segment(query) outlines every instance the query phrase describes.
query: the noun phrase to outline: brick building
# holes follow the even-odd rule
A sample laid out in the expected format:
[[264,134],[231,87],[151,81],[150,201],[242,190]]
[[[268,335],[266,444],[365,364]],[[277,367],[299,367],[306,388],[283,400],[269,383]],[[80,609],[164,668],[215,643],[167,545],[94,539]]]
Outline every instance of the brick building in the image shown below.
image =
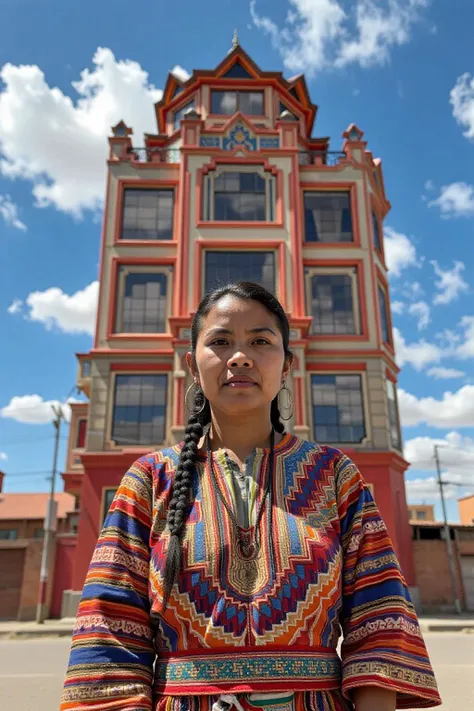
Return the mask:
[[474,524],[474,494],[471,494],[458,500],[458,506],[460,518],[461,523],[465,525],[470,525]]
[[99,305],[94,343],[89,353],[79,354],[78,385],[88,398],[86,405],[73,406],[70,446],[64,476],[65,489],[80,500],[78,543],[71,588],[80,591],[100,527],[121,476],[139,455],[181,440],[185,424],[184,395],[190,380],[183,360],[188,347],[192,314],[204,293],[219,283],[241,279],[261,282],[277,294],[289,315],[295,363],[290,384],[296,406],[288,428],[299,436],[338,446],[352,456],[371,485],[397,549],[410,587],[415,586],[404,484],[404,470],[396,391],[398,369],[395,365],[382,224],[390,205],[385,193],[381,162],[369,152],[361,130],[353,124],[344,132],[342,150],[330,150],[328,137],[314,137],[317,106],[312,103],[303,75],[286,80],[280,72],[262,71],[237,43],[214,70],[195,70],[186,82],[170,73],[161,99],[155,106],[157,133],[133,139],[133,130],[120,121],[111,136],[101,245]]

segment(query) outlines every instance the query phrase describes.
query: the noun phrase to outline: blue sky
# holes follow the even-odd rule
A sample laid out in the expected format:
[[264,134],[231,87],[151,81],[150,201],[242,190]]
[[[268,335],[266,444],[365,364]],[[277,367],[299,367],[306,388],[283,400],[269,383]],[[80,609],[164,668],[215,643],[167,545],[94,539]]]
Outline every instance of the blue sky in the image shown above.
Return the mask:
[[[46,491],[53,448],[50,401],[65,400],[76,382],[76,353],[89,350],[95,304],[106,142],[109,127],[122,118],[134,127],[137,144],[144,131],[155,131],[153,108],[170,69],[214,68],[230,47],[234,25],[238,27],[241,44],[264,70],[284,70],[286,77],[305,71],[313,101],[320,106],[315,134],[332,137],[332,149],[340,148],[342,131],[352,122],[359,124],[374,155],[382,157],[388,197],[393,205],[385,226],[399,365],[403,366],[399,383],[406,457],[412,462],[406,485],[411,502],[436,501],[432,455],[435,442],[446,446],[441,452],[446,479],[461,486],[447,486],[450,517],[457,518],[457,496],[474,490],[474,310],[473,306],[474,172],[474,60],[472,49],[473,6],[463,0],[400,0],[373,2],[366,0],[260,0],[238,3],[222,0],[182,1],[170,4],[137,0],[133,7],[122,1],[63,3],[5,0],[0,7],[0,327],[2,342],[0,397],[0,468],[7,472],[5,491]],[[67,430],[64,425],[60,463],[63,467]]]

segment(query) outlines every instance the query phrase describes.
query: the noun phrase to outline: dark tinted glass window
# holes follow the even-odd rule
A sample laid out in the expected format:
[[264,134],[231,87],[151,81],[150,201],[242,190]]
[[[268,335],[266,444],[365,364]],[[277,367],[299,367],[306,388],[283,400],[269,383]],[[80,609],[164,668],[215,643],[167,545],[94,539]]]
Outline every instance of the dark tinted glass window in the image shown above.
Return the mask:
[[159,240],[172,239],[173,233],[173,223],[174,191],[169,189],[156,190],[150,189],[139,189],[131,188],[124,191],[124,197],[121,238],[125,240]]
[[214,220],[219,221],[266,221],[266,203],[265,180],[256,173],[242,172],[225,172],[214,180]]
[[[163,273],[152,273],[130,272],[124,277],[125,283],[123,303],[117,305],[121,310],[121,319],[117,322],[121,333],[166,333],[167,286],[168,276]],[[126,267],[121,269],[126,271]]]
[[205,289],[206,293],[217,287],[232,282],[242,280],[255,282],[261,284],[271,291],[275,293],[275,256],[273,252],[248,251],[207,251],[205,259]]
[[166,375],[153,375],[125,374],[116,376],[113,415],[112,438],[117,444],[130,445],[149,445],[163,443],[165,438],[167,379]]
[[312,328],[312,334],[356,334],[354,315],[354,309],[352,289],[352,281],[350,275],[320,275],[311,276],[311,313],[313,317]]
[[316,441],[322,443],[359,443],[365,437],[365,431],[361,379],[359,375],[311,375],[314,435]]
[[353,242],[352,224],[349,192],[319,192],[309,191],[304,193],[305,233],[305,241],[310,242]]

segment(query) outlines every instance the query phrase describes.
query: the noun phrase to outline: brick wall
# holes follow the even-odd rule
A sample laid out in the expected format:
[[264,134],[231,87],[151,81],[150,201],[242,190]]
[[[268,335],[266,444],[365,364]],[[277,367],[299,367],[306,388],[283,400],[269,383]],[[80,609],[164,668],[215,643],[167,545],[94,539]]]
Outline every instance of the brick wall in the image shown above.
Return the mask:
[[[451,611],[454,607],[454,600],[446,544],[445,540],[412,540],[416,580],[419,588],[420,602],[424,612],[436,612]],[[464,589],[459,560],[459,555],[474,555],[474,541],[452,541],[454,550],[458,592],[463,607],[464,603]]]

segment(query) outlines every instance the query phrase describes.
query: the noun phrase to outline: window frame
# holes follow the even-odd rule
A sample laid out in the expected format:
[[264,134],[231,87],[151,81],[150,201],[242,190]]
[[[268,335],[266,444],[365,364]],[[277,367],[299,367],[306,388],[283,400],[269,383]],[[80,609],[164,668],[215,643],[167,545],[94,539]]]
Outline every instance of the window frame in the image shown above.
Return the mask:
[[[132,264],[120,264],[117,268],[117,278],[115,294],[115,300],[116,306],[113,332],[115,336],[127,337],[132,340],[137,336],[146,336],[153,337],[170,334],[169,321],[172,314],[173,278],[173,267],[164,265]],[[143,332],[123,331],[123,308],[125,295],[126,279],[129,274],[163,274],[167,277],[165,316],[165,327],[164,331],[154,332]]]
[[199,240],[195,242],[196,256],[196,262],[199,266],[194,284],[194,290],[193,299],[196,306],[201,301],[205,286],[205,252],[210,251],[235,252],[240,251],[248,252],[252,251],[263,252],[268,252],[273,251],[275,254],[275,295],[285,309],[287,290],[285,252],[285,242],[282,240],[253,240],[237,241],[230,243],[226,240]]
[[365,364],[361,363],[346,364],[335,364],[325,368],[323,364],[308,363],[307,368],[308,376],[306,380],[307,391],[307,395],[309,406],[309,416],[308,420],[311,434],[315,442],[315,434],[314,407],[312,393],[312,376],[317,375],[340,376],[354,375],[360,377],[360,388],[362,404],[364,435],[360,442],[320,442],[321,444],[338,446],[341,445],[349,447],[364,447],[371,438],[371,431],[370,412],[368,404],[367,388]]
[[167,327],[170,328],[170,319],[175,309],[174,279],[176,267],[176,257],[113,257],[111,261],[111,277],[109,293],[113,298],[109,298],[107,322],[106,340],[111,342],[132,341],[168,341],[172,336],[170,331],[158,334],[150,333],[119,333],[115,331],[117,306],[118,304],[120,268],[123,266],[129,268],[144,267],[146,272],[164,269],[170,269],[167,299]]
[[[114,487],[106,486],[102,488],[100,509],[101,513],[101,522],[100,527],[102,528],[103,526],[112,502],[119,487],[120,486]],[[112,498],[108,504],[107,496],[109,492],[113,492]]]
[[[353,342],[358,341],[367,341],[369,337],[367,303],[366,294],[365,267],[365,263],[363,258],[349,259],[319,259],[303,258],[304,278],[305,313],[312,318],[309,308],[310,296],[310,283],[307,278],[315,272],[334,273],[353,273],[355,284],[353,287],[356,291],[358,309],[359,329],[359,333],[353,335],[345,334],[315,334],[309,333],[308,337],[310,341],[349,341]],[[309,270],[308,274],[305,270]]]
[[[397,385],[394,377],[390,371],[387,371],[386,378],[386,386],[387,404],[389,425],[390,441],[392,448],[399,452],[403,451],[402,431],[401,428],[400,415],[398,401]],[[392,423],[389,391],[389,387],[392,387],[393,400],[393,412],[395,416],[395,422]],[[392,428],[395,428],[397,433],[398,444],[394,443],[392,435]]]
[[[274,249],[256,249],[252,250],[236,249],[232,249],[233,245],[229,245],[229,249],[214,249],[210,248],[206,249],[203,256],[202,273],[202,298],[205,294],[206,282],[206,258],[209,253],[219,253],[223,254],[230,253],[240,253],[248,255],[253,253],[268,254],[273,255],[274,283],[274,292],[276,296],[278,285],[278,267],[277,256]],[[250,281],[243,276],[243,280]]]
[[[105,448],[109,450],[127,450],[141,452],[145,450],[149,451],[149,447],[166,445],[169,437],[169,432],[172,415],[172,392],[173,388],[170,387],[171,380],[170,375],[173,367],[171,363],[130,364],[124,363],[112,364],[109,376],[108,403],[107,403]],[[166,377],[165,419],[164,434],[164,441],[160,443],[156,442],[152,442],[143,444],[117,444],[112,437],[114,421],[113,418],[115,402],[116,382],[117,375],[162,375]]]
[[[14,528],[15,529],[0,529],[0,541],[14,541],[18,540],[18,529]],[[6,533],[9,534],[15,534],[13,535],[5,536],[1,535]]]
[[[377,293],[378,311],[379,333],[381,344],[384,345],[393,351],[393,336],[390,305],[389,302],[389,297],[387,287],[379,278],[377,281]],[[388,340],[384,338],[382,318],[382,304],[384,305],[386,312],[386,319]]]
[[309,332],[310,337],[323,338],[326,340],[330,336],[333,340],[350,339],[362,336],[362,323],[359,292],[359,274],[357,266],[351,267],[313,267],[304,265],[305,296],[306,298],[306,311],[313,321],[314,317],[311,306],[312,296],[312,278],[319,276],[346,276],[350,277],[352,297],[352,308],[354,324],[354,333],[339,334],[319,332],[313,333],[311,324]]
[[[228,119],[238,113],[251,118],[252,120],[256,118],[261,119],[267,117],[267,108],[266,103],[267,101],[265,87],[261,88],[232,86],[226,87],[209,86],[208,112],[208,116]],[[212,104],[213,92],[229,93],[233,93],[237,94],[236,111],[232,113],[214,113],[212,110]],[[263,114],[245,114],[240,110],[239,93],[258,93],[262,94],[263,102]],[[251,82],[256,80],[247,80]],[[233,81],[228,79],[227,81]]]
[[[381,219],[379,213],[372,203],[371,210],[371,215],[372,243],[375,250],[383,259],[383,228]],[[375,227],[377,227],[377,231],[376,231]],[[376,238],[378,233],[378,239]]]
[[196,109],[196,96],[190,97],[178,107],[174,108],[172,111],[172,122],[171,122],[173,129],[173,133],[179,132],[181,127],[181,122],[184,117],[184,114],[181,118],[178,125],[176,125],[176,116],[186,108],[192,109]]
[[[327,249],[335,246],[339,249],[352,249],[361,246],[358,203],[359,196],[357,183],[355,181],[349,182],[327,182],[321,183],[307,181],[300,183],[300,203],[303,247],[310,249]],[[353,240],[350,242],[332,242],[310,241],[306,241],[305,216],[305,194],[310,192],[325,193],[348,192],[351,216],[351,223]]]
[[[164,248],[177,245],[178,204],[178,189],[179,181],[175,179],[165,180],[146,180],[141,179],[119,179],[117,182],[117,200],[115,212],[115,222],[114,245],[116,246],[151,247],[149,246]],[[148,190],[173,190],[172,232],[170,239],[152,239],[148,240],[134,239],[122,239],[123,225],[123,215],[125,200],[125,191],[129,189]],[[163,166],[167,169],[174,169],[173,164],[160,164],[160,171]],[[107,224],[108,203],[107,203],[104,223]]]
[[[255,225],[256,227],[265,225],[273,227],[279,226],[279,217],[278,204],[280,192],[278,176],[261,164],[249,164],[231,162],[218,164],[214,169],[207,172],[202,179],[200,199],[200,225],[207,226],[211,224],[222,226],[240,226]],[[265,180],[265,220],[215,220],[215,180],[226,173],[243,173],[256,174]]]

